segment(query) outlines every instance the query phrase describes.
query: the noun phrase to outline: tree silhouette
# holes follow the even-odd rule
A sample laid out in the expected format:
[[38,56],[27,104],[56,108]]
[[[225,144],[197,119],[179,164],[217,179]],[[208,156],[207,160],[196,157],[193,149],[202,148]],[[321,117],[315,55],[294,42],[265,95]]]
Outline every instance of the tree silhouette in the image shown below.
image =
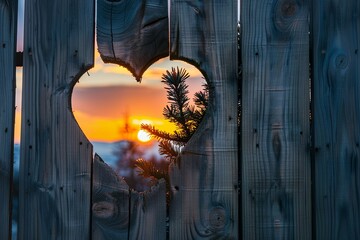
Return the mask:
[[[161,82],[165,84],[165,88],[167,92],[168,105],[165,106],[163,110],[163,117],[176,125],[176,130],[171,133],[164,131],[162,131],[149,124],[142,124],[141,128],[149,134],[153,138],[159,142],[159,151],[169,163],[177,164],[177,158],[182,149],[192,136],[200,124],[205,114],[208,103],[209,88],[207,84],[203,84],[203,90],[195,93],[193,99],[194,105],[190,105],[188,86],[185,82],[190,76],[185,69],[176,67],[162,75],[162,80]],[[154,163],[146,161],[142,159],[138,159],[135,164],[138,169],[141,176],[155,180],[163,178],[167,181],[168,197],[170,188],[168,171],[166,170],[157,168]]]

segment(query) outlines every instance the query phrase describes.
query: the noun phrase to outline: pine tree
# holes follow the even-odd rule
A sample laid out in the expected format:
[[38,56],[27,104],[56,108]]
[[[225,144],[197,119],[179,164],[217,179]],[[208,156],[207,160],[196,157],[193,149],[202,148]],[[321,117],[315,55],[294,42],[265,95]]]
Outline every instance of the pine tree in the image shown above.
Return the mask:
[[[185,69],[176,67],[162,75],[162,83],[164,83],[167,94],[168,103],[163,110],[163,115],[166,119],[175,124],[177,128],[174,132],[170,133],[156,129],[153,125],[144,124],[140,127],[147,132],[150,136],[159,142],[159,151],[169,163],[177,164],[177,158],[182,149],[194,133],[200,124],[205,114],[208,103],[209,88],[207,84],[203,84],[203,90],[195,93],[193,99],[194,105],[190,105],[188,86],[185,82],[190,76]],[[168,193],[170,189],[168,172],[163,170],[157,169],[155,165],[152,163],[140,159],[135,162],[141,176],[154,179],[166,178]]]

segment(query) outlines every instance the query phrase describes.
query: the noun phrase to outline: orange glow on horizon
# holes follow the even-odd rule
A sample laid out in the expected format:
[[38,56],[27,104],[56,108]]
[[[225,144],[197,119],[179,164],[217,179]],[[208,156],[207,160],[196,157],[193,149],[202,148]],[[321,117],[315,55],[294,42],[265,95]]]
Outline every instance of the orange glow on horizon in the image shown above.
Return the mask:
[[20,143],[21,127],[21,114],[19,110],[16,110],[15,113],[15,118],[14,135],[14,143],[18,144]]
[[[165,120],[161,119],[151,119],[140,116],[129,116],[128,125],[125,130],[126,119],[122,118],[118,119],[98,117],[94,116],[88,116],[88,115],[78,111],[74,111],[74,115],[80,127],[89,140],[93,141],[112,142],[123,140],[128,140],[146,143],[146,142],[140,140],[138,136],[138,132],[140,131],[142,123],[148,123],[160,130],[169,132],[173,132],[176,128],[173,124]],[[150,139],[148,142],[152,140]]]

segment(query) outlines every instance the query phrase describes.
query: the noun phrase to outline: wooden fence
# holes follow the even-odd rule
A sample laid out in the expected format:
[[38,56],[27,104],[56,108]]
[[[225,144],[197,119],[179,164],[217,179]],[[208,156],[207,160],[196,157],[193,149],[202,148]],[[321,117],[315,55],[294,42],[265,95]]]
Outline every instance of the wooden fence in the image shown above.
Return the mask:
[[0,195],[0,239],[7,239],[11,232],[11,185],[13,168],[12,164],[14,136],[13,137],[14,127],[15,91],[15,63],[16,41],[17,15],[17,1],[10,1],[0,0]]
[[[167,0],[129,1],[97,0],[97,44],[103,60],[126,66],[139,81],[144,71],[157,59],[169,55],[171,59],[180,59],[194,64],[205,76],[210,86],[210,101],[206,116],[198,130],[179,156],[179,164],[170,166],[172,200],[167,223],[164,180],[144,194],[135,192],[101,160],[100,156],[93,157],[92,146],[77,124],[71,111],[71,94],[76,81],[94,64],[95,2],[87,0],[25,0],[25,34],[23,60],[23,98],[20,179],[19,239],[242,239],[246,240],[287,239],[360,239],[360,59],[358,50],[360,45],[360,2],[356,0],[341,1],[337,0],[241,0],[240,36],[238,35],[237,0],[171,0],[168,7]],[[11,239],[11,198],[14,104],[16,23],[17,0],[0,0],[0,239]]]

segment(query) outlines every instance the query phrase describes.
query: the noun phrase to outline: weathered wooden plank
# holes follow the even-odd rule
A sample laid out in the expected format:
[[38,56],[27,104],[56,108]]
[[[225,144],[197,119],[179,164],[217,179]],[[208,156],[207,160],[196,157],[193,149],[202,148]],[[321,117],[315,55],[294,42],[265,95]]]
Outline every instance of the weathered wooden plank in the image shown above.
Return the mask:
[[15,100],[15,63],[16,41],[17,15],[17,0],[12,0],[8,1],[4,0],[0,0],[0,194],[0,231],[1,239],[10,239],[11,231],[11,187],[13,164],[14,124]]
[[[100,0],[96,2],[98,7],[97,16],[97,39],[98,49],[104,62],[116,63],[127,68],[131,71],[138,81],[140,81],[143,73],[150,65],[159,59],[168,55],[168,12],[166,0],[137,1],[112,1]],[[131,192],[129,198],[129,202],[125,203],[125,195],[115,201],[121,202],[122,210],[128,203],[130,210],[127,223],[128,227],[128,239],[166,239],[166,195],[165,182],[160,180],[160,183],[150,191],[143,193]],[[116,226],[109,232],[114,232],[115,236],[121,236],[125,237],[125,221],[124,225]],[[101,239],[113,239],[109,236]]]
[[359,147],[360,139],[360,68],[360,59],[359,55],[360,41],[360,2],[356,0],[343,1],[331,0],[313,1],[313,83],[314,88],[313,92],[314,106],[313,116],[314,122],[315,172],[315,191],[316,239],[360,239],[360,151]]
[[170,239],[238,239],[238,175],[237,134],[237,80],[238,76],[237,43],[237,0],[219,0],[199,1],[172,0],[170,8],[170,58],[175,59],[182,59],[196,65],[206,78],[210,87],[210,94],[209,105],[205,118],[192,138],[183,150],[179,160],[180,164],[171,169],[171,184],[173,191],[173,197],[170,207]]
[[167,0],[130,1],[119,1],[97,0],[97,37],[98,49],[104,62],[120,64],[125,67],[140,81],[143,73],[150,65],[161,58],[168,56],[168,15]]
[[129,239],[128,234],[129,229],[130,211],[130,190],[126,182],[115,173],[109,166],[105,164],[99,156],[95,154],[93,169],[93,186],[92,209],[93,222],[92,223],[92,239],[95,240]]
[[161,179],[158,184],[154,186],[148,191],[140,193],[131,190],[131,213],[130,218],[129,239],[134,240],[142,239],[157,240],[166,240],[166,184],[164,179]]
[[91,232],[91,178],[92,146],[77,124],[71,111],[71,95],[73,86],[83,73],[93,66],[94,52],[94,2],[87,0],[74,1],[70,0],[55,1],[39,0],[26,0],[25,6],[24,63],[21,151],[20,174],[20,206],[19,239],[89,239]]
[[157,240],[166,239],[166,188],[164,180],[160,180],[156,186],[152,187],[150,191],[139,193],[130,189],[124,180],[117,175],[109,166],[105,164],[99,156],[95,154],[94,162],[93,179],[93,197],[92,208],[93,220],[92,239],[100,240],[127,239],[152,239]]
[[309,28],[308,24],[309,6],[306,0],[295,1],[291,0],[246,0],[241,3],[242,69],[243,73],[242,94],[242,124],[241,129],[242,143],[242,219],[243,239],[311,239],[311,168],[309,143],[310,139],[309,110]]

